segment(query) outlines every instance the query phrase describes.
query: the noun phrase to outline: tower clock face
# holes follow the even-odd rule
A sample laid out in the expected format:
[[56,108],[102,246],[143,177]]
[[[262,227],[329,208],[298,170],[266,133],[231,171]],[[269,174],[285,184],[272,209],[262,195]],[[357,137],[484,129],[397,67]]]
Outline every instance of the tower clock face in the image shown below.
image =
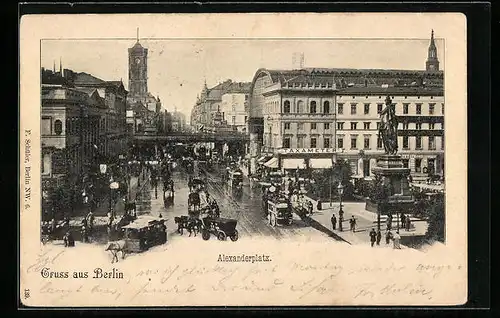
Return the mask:
[[136,58],[135,60],[136,64],[140,64],[141,63],[141,59],[140,58]]

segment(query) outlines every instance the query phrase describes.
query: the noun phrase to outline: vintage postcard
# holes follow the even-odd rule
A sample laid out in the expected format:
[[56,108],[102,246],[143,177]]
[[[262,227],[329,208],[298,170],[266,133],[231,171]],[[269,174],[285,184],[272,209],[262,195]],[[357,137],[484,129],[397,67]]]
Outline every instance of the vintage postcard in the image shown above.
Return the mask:
[[229,306],[270,306],[459,305],[467,301],[466,85],[466,17],[460,14],[435,13],[324,13],[278,14],[242,14],[23,15],[20,26],[20,278],[19,300],[26,307]]

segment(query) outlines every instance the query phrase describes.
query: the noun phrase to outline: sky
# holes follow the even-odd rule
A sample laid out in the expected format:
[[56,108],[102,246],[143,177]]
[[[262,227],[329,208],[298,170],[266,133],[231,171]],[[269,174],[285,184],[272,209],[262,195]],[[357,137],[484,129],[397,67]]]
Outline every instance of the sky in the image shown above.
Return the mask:
[[[410,40],[343,40],[339,39],[305,40],[242,40],[230,39],[178,40],[140,39],[140,43],[148,49],[148,89],[154,95],[160,97],[164,108],[170,111],[179,110],[188,117],[205,80],[209,88],[227,79],[235,81],[251,82],[258,68],[279,69],[293,69],[292,57],[295,52],[304,54],[304,67],[347,68],[373,68],[419,70],[424,70],[430,38],[430,33],[428,39]],[[79,72],[86,72],[104,80],[123,80],[125,88],[128,89],[128,49],[135,44],[136,39],[122,40],[43,40],[41,50],[41,67],[52,69],[55,61],[58,71],[60,59],[64,68]],[[436,39],[440,69],[444,69],[444,40]]]

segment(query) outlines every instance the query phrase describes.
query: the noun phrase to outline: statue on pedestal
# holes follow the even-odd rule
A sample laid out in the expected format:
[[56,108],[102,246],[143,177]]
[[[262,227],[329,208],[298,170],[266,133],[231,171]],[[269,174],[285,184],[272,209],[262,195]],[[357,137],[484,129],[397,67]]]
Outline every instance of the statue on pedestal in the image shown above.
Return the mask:
[[394,155],[398,152],[397,130],[398,122],[397,117],[395,113],[395,106],[392,102],[391,98],[388,95],[385,101],[386,105],[385,109],[381,112],[380,117],[379,138],[381,138],[383,143],[386,154],[390,155]]

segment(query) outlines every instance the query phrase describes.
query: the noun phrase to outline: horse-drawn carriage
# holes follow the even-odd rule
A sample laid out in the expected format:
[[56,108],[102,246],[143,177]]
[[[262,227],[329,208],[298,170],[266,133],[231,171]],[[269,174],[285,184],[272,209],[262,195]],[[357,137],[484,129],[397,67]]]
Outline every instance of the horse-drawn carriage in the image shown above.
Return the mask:
[[206,217],[201,219],[202,223],[202,238],[205,240],[209,240],[211,235],[215,235],[219,240],[226,240],[228,236],[233,242],[237,241],[239,237],[238,232],[236,228],[237,220],[221,218]]
[[60,223],[55,224],[54,229],[52,226],[49,222],[43,222],[41,225],[41,241],[44,246],[47,242],[56,240],[63,240],[64,236],[66,233],[68,229],[64,224]]
[[183,157],[182,160],[181,164],[187,173],[192,174],[194,171],[194,162],[193,158],[189,157]]
[[174,203],[174,193],[172,189],[168,187],[165,189],[164,190],[163,195],[164,207],[166,208],[172,206]]

